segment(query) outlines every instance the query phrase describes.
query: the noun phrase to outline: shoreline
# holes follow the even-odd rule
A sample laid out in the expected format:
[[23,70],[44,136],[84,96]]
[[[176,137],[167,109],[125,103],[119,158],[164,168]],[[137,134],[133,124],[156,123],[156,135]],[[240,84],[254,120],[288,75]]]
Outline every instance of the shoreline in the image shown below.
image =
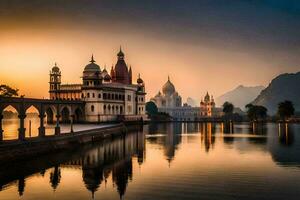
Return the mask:
[[80,145],[101,141],[106,139],[124,135],[130,130],[138,130],[139,126],[130,125],[126,125],[122,123],[117,124],[113,124],[110,126],[93,129],[86,130],[70,133],[42,137],[28,138],[23,141],[19,140],[5,141],[0,141],[0,161],[6,162],[10,162],[20,160],[24,160],[28,158],[32,158],[38,156],[54,152],[57,152],[78,147]]

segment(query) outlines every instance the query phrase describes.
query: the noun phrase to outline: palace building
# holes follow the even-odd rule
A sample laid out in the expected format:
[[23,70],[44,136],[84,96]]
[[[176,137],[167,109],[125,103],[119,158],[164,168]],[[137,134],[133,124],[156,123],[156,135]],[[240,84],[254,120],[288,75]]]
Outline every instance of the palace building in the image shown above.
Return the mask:
[[176,90],[174,84],[171,82],[169,76],[167,82],[163,85],[161,94],[160,90],[155,97],[151,98],[151,101],[155,103],[158,108],[159,112],[167,113],[176,121],[195,121],[201,118],[205,118],[218,117],[222,115],[222,109],[216,107],[213,97],[208,94],[208,91],[204,99],[205,100],[200,102],[200,107],[193,107],[186,104],[182,104],[182,99]]
[[200,104],[200,108],[201,112],[200,114],[203,116],[213,116],[215,109],[216,109],[214,99],[212,95],[211,98],[207,91],[206,97],[205,95],[204,100],[205,101],[201,100]]
[[55,63],[55,65],[50,72],[50,91],[49,89],[50,99],[61,100],[79,100],[85,102],[85,121],[90,122],[96,122],[115,121],[119,119],[128,120],[140,120],[145,118],[145,95],[146,95],[144,82],[139,75],[136,83],[133,83],[132,78],[132,71],[131,67],[128,67],[125,61],[125,56],[121,49],[117,55],[117,63],[112,67],[109,74],[105,67],[102,71],[101,69],[92,56],[89,64],[84,67],[81,84],[61,84],[61,72],[59,68]]

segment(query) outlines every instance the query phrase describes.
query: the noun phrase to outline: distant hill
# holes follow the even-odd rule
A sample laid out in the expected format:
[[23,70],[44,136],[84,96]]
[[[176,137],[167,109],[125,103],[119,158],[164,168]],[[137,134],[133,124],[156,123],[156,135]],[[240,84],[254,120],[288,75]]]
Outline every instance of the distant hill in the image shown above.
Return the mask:
[[293,102],[295,107],[296,111],[300,111],[300,72],[293,74],[295,73],[287,74],[289,73],[282,74],[273,79],[266,89],[263,90],[252,103],[257,105],[261,105],[265,106],[268,110],[268,113],[272,115],[276,113],[278,103],[285,100],[289,100]]
[[222,95],[216,99],[216,101],[217,105],[221,106],[225,102],[227,101],[233,103],[235,107],[238,107],[244,110],[246,104],[247,104],[253,101],[259,94],[264,88],[263,86],[259,86],[249,87],[241,85],[238,86],[238,87]]

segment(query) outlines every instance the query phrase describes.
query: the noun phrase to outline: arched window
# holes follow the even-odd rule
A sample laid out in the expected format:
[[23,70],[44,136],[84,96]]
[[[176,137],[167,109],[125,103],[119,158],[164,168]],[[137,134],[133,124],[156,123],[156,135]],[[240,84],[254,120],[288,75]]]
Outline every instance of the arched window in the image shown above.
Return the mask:
[[106,105],[103,106],[104,114],[106,114]]
[[84,98],[84,94],[82,92],[81,97],[82,98]]
[[101,94],[99,92],[98,97],[99,98],[101,98]]
[[111,112],[111,107],[112,106],[108,105],[108,114],[112,113]]
[[92,97],[95,98],[95,93],[92,93]]
[[94,105],[91,105],[91,111],[94,112]]
[[90,98],[90,93],[87,93],[87,98]]

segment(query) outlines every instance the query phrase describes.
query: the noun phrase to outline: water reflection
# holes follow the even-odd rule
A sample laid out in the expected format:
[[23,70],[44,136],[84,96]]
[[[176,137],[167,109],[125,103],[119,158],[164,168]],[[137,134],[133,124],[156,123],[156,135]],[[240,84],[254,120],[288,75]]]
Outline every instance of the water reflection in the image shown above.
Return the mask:
[[[270,171],[270,177],[279,177],[291,181],[291,177],[282,172],[278,173],[278,169],[273,165],[299,169],[300,163],[300,139],[297,133],[300,129],[300,125],[294,124],[253,124],[247,123],[226,125],[221,123],[164,123],[145,125],[142,131],[135,131],[123,137],[116,138],[100,143],[83,146],[77,149],[49,155],[36,159],[10,164],[4,164],[0,166],[0,197],[2,192],[9,191],[10,186],[16,186],[19,196],[26,196],[30,186],[30,180],[40,178],[45,179],[52,192],[57,193],[64,187],[65,170],[72,169],[72,175],[80,174],[80,181],[90,198],[107,199],[118,199],[112,197],[111,190],[106,190],[107,184],[111,185],[112,192],[121,199],[131,191],[131,195],[138,195],[140,190],[143,191],[149,189],[152,198],[165,200],[166,196],[159,198],[155,190],[179,184],[187,190],[189,185],[196,194],[203,192],[200,188],[204,185],[207,189],[202,194],[213,194],[218,188],[215,183],[223,179],[233,184],[233,186],[226,184],[227,189],[218,191],[223,197],[228,195],[228,191],[237,191],[234,186],[235,181],[239,187],[245,187],[243,191],[253,195],[253,190],[257,190],[256,185],[261,184],[260,190],[270,187],[259,182],[264,179],[262,171]],[[183,199],[176,188],[167,195],[175,194],[175,199]],[[71,199],[78,199],[74,193],[68,193]],[[74,178],[74,184],[80,185],[78,180]],[[189,193],[189,197],[200,197]],[[166,167],[171,171],[164,170],[164,163]],[[136,165],[143,170],[137,171]],[[224,175],[224,169],[230,173]],[[300,176],[300,169],[295,176]],[[134,199],[142,199],[143,195],[138,197]],[[149,165],[159,166],[153,168]],[[297,186],[287,185],[291,188]],[[265,193],[270,193],[270,188]],[[162,160],[167,161],[168,166]],[[244,163],[239,166],[239,162]],[[148,175],[152,179],[147,179]]]

